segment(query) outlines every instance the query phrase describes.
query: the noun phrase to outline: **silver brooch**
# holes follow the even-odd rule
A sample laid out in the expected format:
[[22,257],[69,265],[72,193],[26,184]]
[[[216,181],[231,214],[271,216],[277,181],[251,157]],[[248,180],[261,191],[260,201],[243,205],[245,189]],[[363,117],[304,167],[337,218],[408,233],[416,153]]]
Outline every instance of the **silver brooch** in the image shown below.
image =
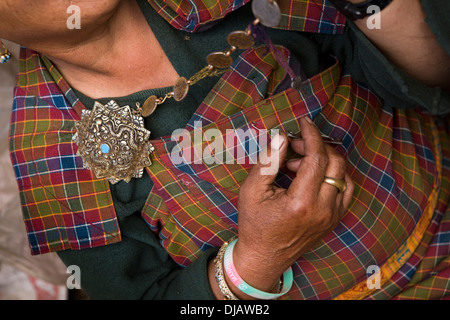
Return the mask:
[[123,180],[128,182],[133,178],[138,178],[142,177],[144,168],[151,165],[150,155],[154,151],[154,147],[149,141],[151,132],[144,127],[144,123],[139,107],[137,111],[127,106],[120,107],[115,101],[111,101],[105,105],[96,102],[92,110],[83,110],[81,120],[75,124],[76,133],[73,136],[73,141],[77,144],[78,148],[77,154],[83,159],[83,164],[84,168],[94,171],[97,178],[106,178],[113,184]]

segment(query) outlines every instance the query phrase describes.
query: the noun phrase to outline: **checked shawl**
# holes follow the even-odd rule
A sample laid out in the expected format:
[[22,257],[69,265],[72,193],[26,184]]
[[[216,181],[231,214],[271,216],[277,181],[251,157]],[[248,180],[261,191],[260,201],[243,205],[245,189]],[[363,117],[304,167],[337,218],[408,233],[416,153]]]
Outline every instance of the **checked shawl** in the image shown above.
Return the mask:
[[[265,47],[246,50],[234,63],[230,72],[225,73],[199,107],[184,131],[191,139],[181,155],[198,161],[175,162],[170,155],[177,154],[177,142],[167,136],[152,142],[157,150],[152,156],[153,165],[146,169],[155,184],[141,213],[151,230],[159,235],[162,245],[179,265],[187,266],[209,248],[220,246],[238,231],[237,201],[239,189],[252,165],[250,160],[261,151],[263,138],[270,142],[270,130],[275,129],[297,133],[299,129],[298,118],[309,115],[324,134],[344,142],[335,148],[348,162],[348,171],[356,186],[352,203],[338,227],[293,265],[295,283],[287,299],[368,299],[441,298],[449,295],[450,279],[450,210],[449,206],[450,178],[449,124],[447,120],[430,116],[417,109],[404,111],[383,105],[381,100],[363,85],[356,83],[339,62],[333,60],[324,71],[306,81],[301,92],[285,86],[285,72]],[[107,180],[99,179],[83,167],[72,138],[75,123],[79,118],[84,107],[53,64],[44,56],[25,48],[21,54],[20,69],[11,118],[10,148],[12,161],[18,183],[31,252],[37,254],[68,249],[74,250],[105,245],[120,241],[120,232]],[[293,1],[284,10],[283,21],[302,21],[303,31],[340,33],[342,15],[323,4],[314,9],[318,1]],[[367,271],[371,265],[380,269],[381,289],[368,285]],[[291,173],[281,171],[275,183],[286,188],[292,180]],[[175,25],[181,8],[172,0],[167,15],[172,14],[170,22]],[[207,129],[218,129],[214,142],[201,137]],[[294,61],[288,50],[281,48],[285,60]],[[243,137],[235,134],[239,129],[247,134]],[[198,158],[199,152],[206,153],[210,157]]]

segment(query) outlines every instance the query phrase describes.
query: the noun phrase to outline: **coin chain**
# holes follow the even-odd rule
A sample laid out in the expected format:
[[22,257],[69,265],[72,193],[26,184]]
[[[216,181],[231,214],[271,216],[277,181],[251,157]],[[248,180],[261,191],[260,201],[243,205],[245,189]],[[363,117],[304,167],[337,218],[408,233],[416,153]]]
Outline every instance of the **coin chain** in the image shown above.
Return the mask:
[[[207,77],[211,77],[218,76],[226,72],[233,63],[233,57],[230,55],[237,50],[245,50],[254,46],[255,42],[249,27],[244,31],[235,31],[230,33],[227,37],[227,41],[230,46],[228,49],[222,52],[214,52],[209,54],[206,59],[207,65],[191,77],[187,79],[183,77],[178,78],[171,91],[167,93],[164,97],[158,97],[153,95],[146,99],[142,107],[138,104],[138,109],[140,110],[143,117],[147,117],[154,113],[158,105],[162,104],[168,99],[172,98],[176,101],[181,101],[187,96],[190,86]],[[254,25],[261,24],[268,27],[274,27],[278,25],[281,19],[281,12],[275,0],[253,0],[252,5],[252,9],[255,19],[252,23]]]

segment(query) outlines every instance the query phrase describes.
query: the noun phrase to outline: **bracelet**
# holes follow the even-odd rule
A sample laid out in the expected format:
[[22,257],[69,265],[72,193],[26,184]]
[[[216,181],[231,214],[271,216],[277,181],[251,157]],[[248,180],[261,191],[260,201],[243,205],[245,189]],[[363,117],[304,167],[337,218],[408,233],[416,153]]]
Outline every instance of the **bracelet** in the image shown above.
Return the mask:
[[236,287],[244,293],[248,295],[257,299],[268,300],[272,299],[276,299],[288,293],[292,286],[293,282],[293,272],[291,267],[283,273],[283,285],[280,292],[276,293],[270,293],[259,290],[251,286],[243,280],[237,272],[233,260],[233,249],[238,239],[235,239],[225,247],[224,259],[224,263],[225,271],[232,282]]
[[229,245],[229,242],[225,242],[220,249],[215,259],[214,258],[215,268],[215,277],[220,290],[224,297],[224,300],[239,300],[232,292],[229,288],[226,282],[223,270],[223,262],[224,254],[228,245]]

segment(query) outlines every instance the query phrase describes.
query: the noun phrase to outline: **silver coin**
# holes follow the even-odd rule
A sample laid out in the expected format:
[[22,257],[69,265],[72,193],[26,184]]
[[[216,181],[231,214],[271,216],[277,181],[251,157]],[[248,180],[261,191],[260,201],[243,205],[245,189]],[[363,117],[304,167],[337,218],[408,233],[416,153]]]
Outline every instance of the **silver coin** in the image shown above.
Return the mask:
[[280,22],[281,18],[281,12],[277,3],[275,0],[252,0],[252,10],[254,15],[260,22],[263,25],[270,28],[278,26]]

